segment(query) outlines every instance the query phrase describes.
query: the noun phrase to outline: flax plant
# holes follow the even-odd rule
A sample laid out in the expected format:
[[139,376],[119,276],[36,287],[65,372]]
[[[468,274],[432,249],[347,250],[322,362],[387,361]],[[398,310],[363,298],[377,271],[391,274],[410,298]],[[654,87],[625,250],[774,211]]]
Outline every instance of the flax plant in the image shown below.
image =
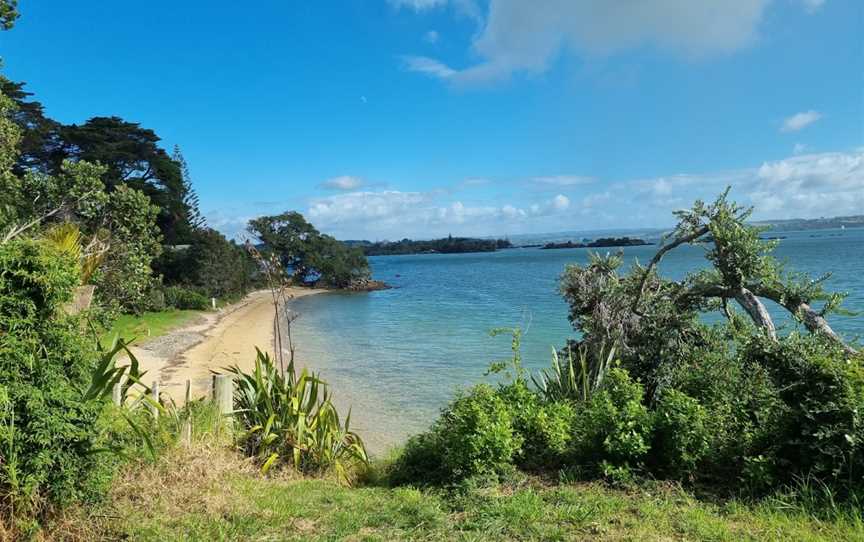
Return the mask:
[[591,356],[585,346],[578,348],[578,355],[574,359],[573,348],[567,348],[567,360],[562,365],[561,356],[553,347],[552,354],[552,367],[541,371],[537,376],[532,375],[532,380],[534,384],[547,400],[554,401],[568,400],[578,402],[587,401],[595,391],[599,389],[605,376],[614,363],[616,351],[614,347],[608,348],[602,346],[596,354]]
[[329,394],[326,383],[305,368],[298,372],[292,359],[284,372],[277,370],[269,355],[258,350],[254,370],[248,374],[235,365],[225,370],[236,378],[235,415],[243,430],[239,440],[246,454],[258,458],[265,474],[277,463],[288,463],[300,472],[318,474],[332,471],[342,480],[350,482],[353,473],[368,462],[365,446],[359,436],[350,430],[350,410],[343,424]]

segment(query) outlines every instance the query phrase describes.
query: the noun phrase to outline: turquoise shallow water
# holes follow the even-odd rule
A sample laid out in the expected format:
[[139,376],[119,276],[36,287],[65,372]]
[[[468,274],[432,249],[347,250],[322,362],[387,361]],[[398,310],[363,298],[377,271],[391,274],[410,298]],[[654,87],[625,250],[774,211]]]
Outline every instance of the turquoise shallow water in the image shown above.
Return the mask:
[[[299,360],[320,371],[338,397],[340,407],[354,406],[353,423],[377,453],[428,426],[456,389],[484,380],[484,373],[491,361],[509,356],[509,337],[489,338],[491,328],[521,326],[524,331],[522,350],[525,366],[533,371],[549,365],[551,348],[575,336],[567,320],[567,307],[557,292],[557,280],[567,263],[585,263],[589,255],[585,249],[546,250],[517,249],[481,254],[391,256],[370,258],[375,277],[396,287],[390,290],[359,294],[331,293],[301,298],[292,303],[292,309],[301,315],[293,326]],[[864,313],[864,230],[785,232],[776,253],[790,268],[817,276],[830,270],[829,289],[850,292],[844,307]],[[671,252],[661,264],[661,273],[675,278],[706,265],[701,248],[687,247]],[[830,320],[836,330],[848,337],[864,336],[864,316],[835,317]],[[657,250],[654,246],[624,248],[625,258],[647,262]],[[793,325],[774,307],[779,324]]]

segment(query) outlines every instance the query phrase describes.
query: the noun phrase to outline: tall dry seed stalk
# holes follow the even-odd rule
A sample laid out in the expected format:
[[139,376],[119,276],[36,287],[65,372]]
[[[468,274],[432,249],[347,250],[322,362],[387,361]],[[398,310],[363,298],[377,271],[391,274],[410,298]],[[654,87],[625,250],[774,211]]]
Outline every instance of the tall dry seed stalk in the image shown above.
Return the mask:
[[280,308],[283,313],[289,356],[288,367],[293,367],[295,356],[295,347],[292,336],[292,324],[299,315],[292,313],[288,303],[294,296],[290,294],[288,289],[292,281],[285,271],[277,256],[272,254],[265,258],[258,249],[247,240],[246,248],[258,265],[265,278],[269,290],[271,294],[274,311],[274,330],[276,353],[279,363],[282,376],[286,375],[286,366],[284,358],[284,353],[282,327],[280,323]]

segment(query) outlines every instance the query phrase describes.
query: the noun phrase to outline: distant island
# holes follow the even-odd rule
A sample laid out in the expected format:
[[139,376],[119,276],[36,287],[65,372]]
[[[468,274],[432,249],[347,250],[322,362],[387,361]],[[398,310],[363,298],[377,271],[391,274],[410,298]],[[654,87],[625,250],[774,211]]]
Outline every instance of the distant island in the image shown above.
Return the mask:
[[641,239],[625,237],[619,238],[600,238],[594,241],[586,243],[578,243],[571,241],[544,244],[540,249],[560,249],[583,248],[602,248],[615,247],[638,246],[650,245],[652,244]]
[[773,231],[795,231],[825,229],[859,228],[864,227],[864,215],[853,215],[851,216],[825,217],[814,219],[799,219],[769,220],[753,222],[753,225],[762,226],[767,226]]
[[366,256],[420,254],[432,254],[436,253],[445,254],[483,252],[493,252],[500,249],[512,248],[510,241],[505,239],[484,239],[449,236],[445,238],[430,240],[419,240],[403,239],[399,241],[392,241],[372,242],[365,240],[355,240],[343,241],[347,245],[361,249]]

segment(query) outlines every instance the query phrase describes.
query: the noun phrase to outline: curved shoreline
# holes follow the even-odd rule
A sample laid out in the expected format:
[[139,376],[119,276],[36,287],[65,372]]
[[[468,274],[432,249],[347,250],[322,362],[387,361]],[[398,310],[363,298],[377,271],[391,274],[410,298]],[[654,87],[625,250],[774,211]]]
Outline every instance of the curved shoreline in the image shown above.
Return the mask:
[[[184,400],[186,381],[191,381],[192,397],[201,397],[209,392],[211,371],[218,371],[227,366],[237,365],[245,369],[254,367],[255,347],[274,354],[274,311],[272,297],[269,290],[251,292],[244,299],[217,312],[203,314],[192,323],[173,330],[166,334],[138,346],[129,347],[139,362],[142,370],[146,371],[145,382],[159,382],[160,392],[165,393],[179,403]],[[293,287],[286,290],[289,299],[322,293],[327,290]]]

